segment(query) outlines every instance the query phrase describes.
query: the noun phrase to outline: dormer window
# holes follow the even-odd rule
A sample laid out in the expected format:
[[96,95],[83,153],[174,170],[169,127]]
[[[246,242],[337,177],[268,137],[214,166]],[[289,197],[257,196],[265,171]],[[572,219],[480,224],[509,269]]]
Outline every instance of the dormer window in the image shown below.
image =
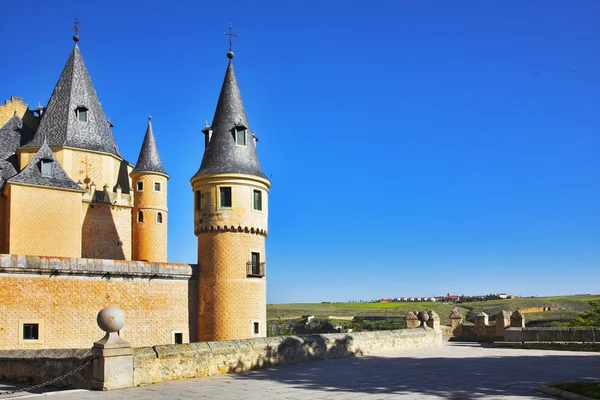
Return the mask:
[[246,128],[242,126],[235,128],[235,135],[236,145],[245,146],[246,146]]
[[202,131],[205,136],[205,149],[209,147],[209,144],[212,136],[213,130],[207,124],[204,129]]
[[46,159],[42,159],[40,162],[40,167],[41,175],[45,177],[51,177],[52,175],[52,166],[53,160]]
[[81,122],[88,122],[88,109],[82,106],[80,106],[75,109],[77,120]]

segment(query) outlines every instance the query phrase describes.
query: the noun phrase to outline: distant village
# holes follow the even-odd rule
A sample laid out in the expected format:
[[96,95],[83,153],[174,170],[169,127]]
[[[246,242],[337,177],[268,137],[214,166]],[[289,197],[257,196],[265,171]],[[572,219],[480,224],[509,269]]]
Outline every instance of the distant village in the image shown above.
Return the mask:
[[465,295],[455,295],[448,293],[444,296],[418,297],[407,297],[385,298],[370,301],[376,303],[406,302],[457,302],[480,301],[491,300],[512,299],[517,298],[517,296],[504,293],[500,293],[492,294],[467,296]]

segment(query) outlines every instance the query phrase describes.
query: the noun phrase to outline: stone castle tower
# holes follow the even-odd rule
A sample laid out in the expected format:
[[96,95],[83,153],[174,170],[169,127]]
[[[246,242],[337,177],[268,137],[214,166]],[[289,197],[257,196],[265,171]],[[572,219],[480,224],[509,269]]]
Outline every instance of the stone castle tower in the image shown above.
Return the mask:
[[265,239],[267,235],[269,180],[261,169],[256,151],[257,138],[251,131],[232,64],[233,52],[229,51],[227,55],[229,61],[212,124],[204,128],[205,140],[205,149],[200,169],[191,179],[194,196],[194,229],[198,238],[199,290],[199,341],[224,340],[266,336],[266,270]]
[[132,260],[167,262],[167,181],[170,177],[164,170],[155,139],[151,122],[151,117],[149,117],[148,125],[136,166],[130,174],[132,181],[132,186],[135,194],[134,199],[134,207],[132,213]]

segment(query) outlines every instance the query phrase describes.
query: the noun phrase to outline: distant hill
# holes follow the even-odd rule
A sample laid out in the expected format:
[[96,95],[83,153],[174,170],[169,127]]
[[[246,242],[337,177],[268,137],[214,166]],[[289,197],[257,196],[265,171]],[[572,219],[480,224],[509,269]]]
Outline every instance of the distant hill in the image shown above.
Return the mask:
[[[404,317],[408,312],[413,311],[433,310],[440,315],[442,324],[449,325],[449,315],[457,306],[468,321],[472,321],[472,317],[482,311],[493,317],[503,309],[514,310],[518,308],[524,311],[526,322],[532,325],[550,325],[555,321],[568,321],[591,308],[588,301],[600,301],[600,294],[594,295],[557,296],[481,301],[462,303],[418,302],[362,303],[308,303],[274,304],[267,304],[267,319],[280,319],[298,318],[304,315],[313,315],[319,319],[325,319],[331,317],[357,317],[373,316]],[[527,312],[536,308],[541,310],[537,312]],[[549,308],[549,311],[540,311]]]

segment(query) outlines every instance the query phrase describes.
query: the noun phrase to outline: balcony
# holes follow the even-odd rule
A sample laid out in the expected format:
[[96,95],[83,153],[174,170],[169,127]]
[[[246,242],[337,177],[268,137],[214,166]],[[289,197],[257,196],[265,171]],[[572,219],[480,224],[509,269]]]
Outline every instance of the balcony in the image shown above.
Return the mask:
[[246,264],[247,277],[257,277],[261,278],[265,276],[265,262],[256,263],[256,262],[249,261]]

